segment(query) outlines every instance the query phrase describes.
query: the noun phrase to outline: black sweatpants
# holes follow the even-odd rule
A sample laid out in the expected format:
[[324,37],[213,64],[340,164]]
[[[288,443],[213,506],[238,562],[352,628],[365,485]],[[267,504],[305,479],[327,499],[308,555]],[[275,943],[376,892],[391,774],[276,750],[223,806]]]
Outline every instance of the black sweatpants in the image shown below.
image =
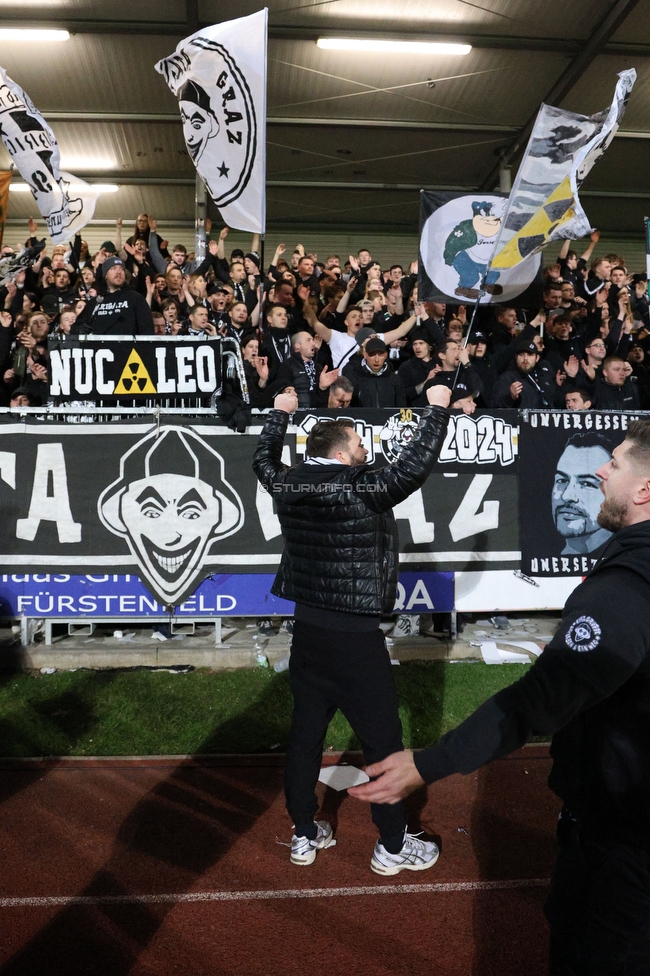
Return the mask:
[[621,842],[600,829],[582,827],[563,812],[558,828],[558,855],[552,879],[551,891],[545,909],[551,927],[550,976],[650,976],[650,858],[647,846],[637,847]]
[[[318,807],[315,789],[322,763],[322,753],[327,728],[337,709],[341,710],[361,742],[366,763],[377,762],[403,749],[401,724],[399,719],[397,697],[390,660],[382,631],[356,632],[326,630],[295,621],[289,671],[294,703],[285,772],[285,792],[288,811],[295,825],[312,822]],[[372,818],[383,839],[403,834],[406,823],[403,805],[399,804],[371,804]]]

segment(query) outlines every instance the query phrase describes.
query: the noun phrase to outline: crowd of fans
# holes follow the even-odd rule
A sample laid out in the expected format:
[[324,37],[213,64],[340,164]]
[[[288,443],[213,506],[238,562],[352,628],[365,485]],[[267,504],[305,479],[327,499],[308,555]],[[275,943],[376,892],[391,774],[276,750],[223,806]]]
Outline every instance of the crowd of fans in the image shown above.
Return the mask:
[[[48,338],[83,332],[107,335],[228,336],[238,341],[252,408],[270,407],[276,393],[292,387],[301,407],[332,409],[423,406],[429,386],[444,383],[452,389],[452,407],[470,414],[478,407],[639,410],[650,408],[650,320],[646,275],[629,273],[624,257],[616,253],[590,260],[600,235],[595,232],[581,257],[565,242],[555,264],[545,269],[541,307],[527,309],[492,305],[480,307],[471,324],[472,307],[418,301],[418,262],[382,268],[365,248],[345,259],[334,253],[322,260],[299,244],[291,254],[280,243],[264,269],[255,236],[248,254],[236,249],[226,256],[227,227],[207,243],[205,260],[199,261],[181,245],[168,246],[151,215],[140,214],[128,239],[122,241],[122,220],[116,221],[114,240],[105,242],[94,256],[79,235],[71,245],[41,251],[35,262],[0,290],[0,361],[2,365],[1,403],[12,406],[45,405],[48,401]],[[37,225],[30,217],[28,247],[37,245]],[[10,256],[14,249],[4,245],[0,258]]]

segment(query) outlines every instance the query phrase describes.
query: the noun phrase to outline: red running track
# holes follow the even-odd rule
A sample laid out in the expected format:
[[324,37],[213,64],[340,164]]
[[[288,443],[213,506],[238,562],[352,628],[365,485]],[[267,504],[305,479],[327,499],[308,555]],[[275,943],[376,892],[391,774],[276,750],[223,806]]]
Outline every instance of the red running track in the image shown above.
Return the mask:
[[323,815],[336,826],[337,846],[319,853],[313,867],[292,867],[288,849],[274,841],[290,841],[291,826],[283,805],[280,758],[187,761],[169,760],[66,760],[55,763],[3,763],[0,773],[2,879],[0,883],[0,974],[6,976],[256,976],[264,974],[342,976],[471,976],[545,976],[547,931],[542,909],[554,854],[554,830],[559,804],[545,785],[550,763],[546,749],[534,746],[467,777],[453,777],[408,798],[410,826],[439,838],[442,852],[436,867],[424,873],[403,872],[395,878],[376,877],[368,867],[376,833],[366,806],[322,787]]

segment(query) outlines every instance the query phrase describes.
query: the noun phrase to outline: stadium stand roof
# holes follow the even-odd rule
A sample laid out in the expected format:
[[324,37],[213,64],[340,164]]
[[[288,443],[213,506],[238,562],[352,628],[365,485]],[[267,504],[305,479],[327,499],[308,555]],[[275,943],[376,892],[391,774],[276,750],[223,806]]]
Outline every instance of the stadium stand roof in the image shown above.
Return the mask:
[[[362,0],[269,0],[268,131],[268,227],[273,230],[300,228],[401,233],[417,229],[420,187],[488,190],[498,185],[500,156],[516,170],[519,154],[541,101],[589,115],[610,105],[618,71],[634,66],[639,76],[620,132],[585,184],[583,201],[594,224],[610,234],[639,236],[650,201],[650,22],[649,0],[548,0],[540,5],[524,0]],[[53,126],[68,170],[93,182],[118,183],[119,192],[101,196],[94,217],[104,220],[149,211],[162,221],[192,221],[195,171],[185,149],[176,102],[153,65],[199,26],[254,12],[261,4],[247,0],[228,6],[215,0],[33,0],[2,3],[3,27],[52,27],[68,29],[72,35],[67,43],[42,44],[0,40],[0,64],[27,92]],[[323,50],[315,44],[319,36],[459,41],[473,46],[468,56],[357,53]],[[29,194],[12,193],[10,217],[24,219],[35,208]],[[8,167],[9,157],[1,148],[0,167]]]

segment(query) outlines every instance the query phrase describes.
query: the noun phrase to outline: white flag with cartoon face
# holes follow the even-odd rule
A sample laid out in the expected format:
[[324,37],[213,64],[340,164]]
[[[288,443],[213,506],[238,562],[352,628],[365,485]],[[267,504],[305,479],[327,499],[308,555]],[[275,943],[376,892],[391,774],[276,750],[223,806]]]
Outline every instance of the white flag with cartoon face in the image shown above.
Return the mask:
[[174,54],[158,62],[155,67],[178,99],[184,137],[189,155],[228,226],[253,233],[265,233],[265,165],[267,8],[252,15],[202,29],[179,43]]
[[66,172],[60,170],[60,153],[54,133],[25,92],[8,77],[4,69],[0,68],[0,137],[22,177],[29,185],[40,212],[46,223],[53,243],[64,243],[72,239],[93,217],[98,192],[90,185]]

